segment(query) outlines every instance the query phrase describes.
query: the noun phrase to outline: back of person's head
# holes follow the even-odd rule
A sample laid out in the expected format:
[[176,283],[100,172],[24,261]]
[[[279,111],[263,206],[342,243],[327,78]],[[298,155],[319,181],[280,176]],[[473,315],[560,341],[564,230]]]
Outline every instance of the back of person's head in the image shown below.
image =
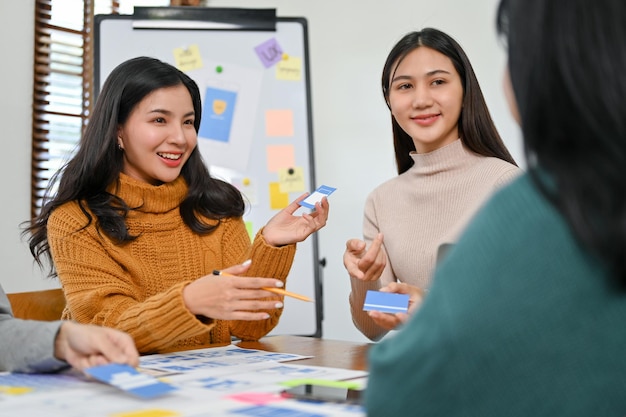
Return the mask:
[[[409,53],[420,47],[427,47],[444,55],[450,59],[460,77],[463,89],[463,99],[462,108],[458,123],[458,128],[461,139],[469,149],[481,155],[497,157],[515,164],[513,159],[503,143],[491,118],[474,71],[468,58],[461,46],[451,37],[445,33],[433,28],[424,28],[423,30],[409,33],[399,40],[390,52],[384,65],[381,80],[382,90],[385,100],[389,107],[389,90],[396,68]],[[396,162],[399,175],[414,165],[409,153],[415,151],[414,141],[400,126],[392,115],[392,124]]]
[[576,235],[587,248],[611,265],[622,283],[626,283],[626,76],[626,2],[619,0],[503,0],[498,10],[498,31],[507,38],[510,78],[516,100],[530,172],[545,171],[554,183],[549,186],[542,183],[543,176],[534,175],[534,180],[564,215]]

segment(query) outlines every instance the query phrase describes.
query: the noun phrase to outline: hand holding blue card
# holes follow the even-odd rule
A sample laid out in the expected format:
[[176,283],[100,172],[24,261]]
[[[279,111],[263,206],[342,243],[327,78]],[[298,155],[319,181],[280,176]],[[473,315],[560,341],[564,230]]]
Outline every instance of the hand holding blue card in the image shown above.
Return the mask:
[[321,185],[312,193],[309,196],[299,203],[301,206],[306,207],[310,209],[314,209],[316,203],[321,201],[323,197],[327,197],[337,189],[335,188],[324,185]]
[[396,313],[407,313],[409,301],[409,294],[390,293],[368,290],[365,299],[363,309],[365,311],[376,311],[395,314]]

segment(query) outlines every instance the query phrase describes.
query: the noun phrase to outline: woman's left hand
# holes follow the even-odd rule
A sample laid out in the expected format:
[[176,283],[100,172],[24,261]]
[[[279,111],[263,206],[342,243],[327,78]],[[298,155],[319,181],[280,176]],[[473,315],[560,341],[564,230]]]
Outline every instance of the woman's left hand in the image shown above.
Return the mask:
[[421,305],[425,296],[424,290],[418,287],[404,283],[392,282],[379,290],[382,292],[405,294],[409,295],[409,304],[407,313],[397,313],[393,314],[375,311],[369,311],[368,313],[375,323],[382,328],[388,330],[393,330],[402,324],[406,323],[410,317]]
[[302,216],[294,216],[293,213],[300,208],[299,202],[306,198],[309,194],[304,194],[297,199],[270,219],[264,228],[262,233],[265,240],[269,245],[276,246],[281,246],[303,241],[310,235],[325,226],[328,218],[329,204],[326,197],[322,198],[321,202],[315,203],[315,210],[310,213],[303,213]]

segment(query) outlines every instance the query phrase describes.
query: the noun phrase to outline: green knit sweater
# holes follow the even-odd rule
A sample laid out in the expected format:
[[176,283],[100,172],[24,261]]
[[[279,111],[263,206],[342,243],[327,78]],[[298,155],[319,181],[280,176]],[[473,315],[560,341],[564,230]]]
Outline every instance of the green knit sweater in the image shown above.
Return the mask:
[[96,228],[95,221],[86,227],[87,219],[76,202],[70,202],[54,210],[48,222],[48,238],[56,269],[68,302],[63,318],[117,328],[130,333],[141,353],[201,347],[211,343],[230,343],[232,335],[247,340],[256,340],[268,333],[278,322],[280,310],[269,311],[271,318],[261,321],[227,321],[196,317],[185,306],[182,295],[183,288],[194,280],[211,273],[215,269],[222,269],[252,258],[252,264],[246,275],[277,278],[285,281],[295,254],[295,244],[277,248],[267,245],[259,232],[252,246],[242,218],[227,218],[209,235],[198,235],[184,224],[179,212],[179,205],[187,193],[187,186],[182,176],[170,183],[154,186],[121,174],[118,195],[131,207],[138,207],[129,213],[126,221],[130,234],[139,238],[123,245],[117,244]]
[[398,334],[373,347],[370,354],[370,377],[366,397],[367,415],[376,416],[550,416],[625,416],[626,410],[626,293],[614,287],[606,268],[579,245],[562,217],[539,193],[526,174],[494,196],[474,220],[436,272],[432,289],[420,310]]

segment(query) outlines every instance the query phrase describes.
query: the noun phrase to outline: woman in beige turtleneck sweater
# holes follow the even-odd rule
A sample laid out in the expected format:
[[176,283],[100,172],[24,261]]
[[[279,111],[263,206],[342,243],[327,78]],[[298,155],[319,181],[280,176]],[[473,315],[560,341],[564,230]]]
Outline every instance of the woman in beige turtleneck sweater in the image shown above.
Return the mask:
[[427,29],[407,34],[392,49],[384,66],[382,78],[383,94],[391,111],[398,176],[377,187],[368,197],[365,208],[363,240],[349,239],[344,256],[344,264],[350,275],[352,288],[350,299],[353,321],[363,334],[376,341],[407,319],[407,315],[362,311],[366,290],[378,290],[410,294],[409,313],[416,309],[429,285],[440,247],[454,242],[459,232],[479,207],[494,190],[519,174],[520,170],[504,145],[492,121],[470,62],[461,47],[451,37],[435,29]]

